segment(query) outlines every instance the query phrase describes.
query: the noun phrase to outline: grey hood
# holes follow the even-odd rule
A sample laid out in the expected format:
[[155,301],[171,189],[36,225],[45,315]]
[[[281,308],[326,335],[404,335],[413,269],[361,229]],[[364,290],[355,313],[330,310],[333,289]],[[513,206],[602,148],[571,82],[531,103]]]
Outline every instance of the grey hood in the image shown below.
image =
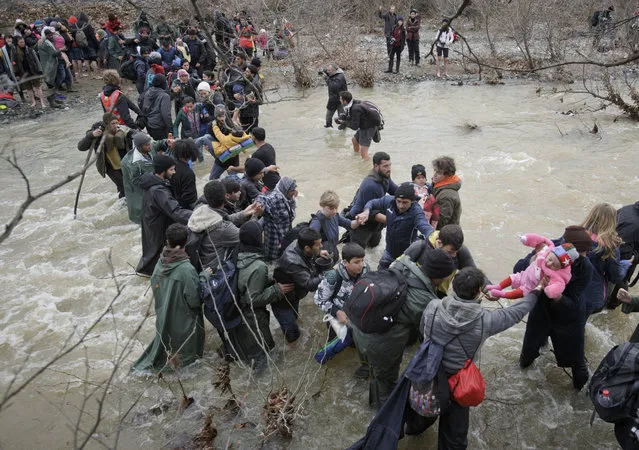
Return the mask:
[[217,228],[221,228],[223,224],[223,219],[221,215],[209,206],[205,204],[196,208],[193,212],[188,222],[188,228],[192,231],[196,233],[202,232],[207,230],[210,231]]
[[438,312],[437,318],[444,330],[448,333],[455,335],[463,334],[475,327],[476,321],[482,318],[484,311],[480,304],[474,300],[465,300],[459,298],[454,294],[446,297],[442,301],[442,306]]

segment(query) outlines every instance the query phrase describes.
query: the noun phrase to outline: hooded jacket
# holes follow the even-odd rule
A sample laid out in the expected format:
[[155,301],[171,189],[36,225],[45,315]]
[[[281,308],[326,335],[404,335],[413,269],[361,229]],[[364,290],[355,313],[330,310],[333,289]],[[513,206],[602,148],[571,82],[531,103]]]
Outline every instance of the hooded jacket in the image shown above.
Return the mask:
[[[273,348],[275,344],[269,327],[270,313],[265,307],[274,302],[284,299],[284,295],[277,284],[268,276],[268,267],[261,253],[253,252],[239,252],[237,264],[238,274],[238,289],[239,303],[247,324],[258,336],[263,336],[264,346],[268,349]],[[257,349],[258,354],[261,349]]]
[[[392,179],[383,177],[373,169],[361,183],[353,201],[349,214],[349,218],[353,219],[366,208],[365,206],[369,201],[383,197],[387,194],[394,195],[397,189],[397,186]],[[373,219],[375,213],[380,211],[371,211],[370,216]]]
[[378,210],[386,216],[386,251],[394,258],[401,256],[411,243],[417,239],[417,230],[426,238],[434,231],[426,219],[424,214],[418,202],[413,201],[410,208],[405,212],[400,214],[397,207],[394,196],[384,196],[384,197],[372,200],[367,203],[364,208],[366,210]]
[[122,158],[121,167],[129,217],[134,223],[141,223],[142,205],[143,191],[140,185],[140,180],[143,175],[147,173],[154,173],[153,160],[158,153],[153,145],[147,159],[137,148],[130,151]]
[[160,178],[153,173],[145,173],[140,179],[140,186],[144,192],[143,196],[141,221],[142,229],[142,242],[143,254],[136,269],[137,272],[152,274],[166,240],[165,235],[167,227],[176,222],[186,225],[193,211],[181,207],[175,198],[168,181]]
[[172,354],[179,350],[179,366],[183,367],[202,357],[203,353],[205,335],[201,300],[198,291],[199,282],[197,273],[186,257],[182,260],[166,263],[164,256],[156,266],[151,279],[151,285],[155,301],[156,321],[156,334],[154,339],[142,355],[133,365],[134,370],[162,369],[167,362],[167,351]]
[[[335,317],[338,311],[343,309],[343,305],[349,297],[356,282],[370,270],[369,266],[365,262],[361,274],[355,277],[351,277],[347,271],[343,261],[339,261],[337,268],[326,271],[318,287],[314,297],[314,302],[324,313],[328,313]],[[337,288],[339,283],[339,291]]]
[[338,68],[335,73],[326,77],[326,83],[328,87],[328,98],[327,109],[337,109],[340,105],[340,92],[348,90],[346,79],[343,70],[340,68]]
[[192,168],[185,162],[178,159],[175,162],[175,173],[171,179],[171,184],[174,190],[175,197],[183,208],[189,209],[193,209],[198,199],[195,174]]
[[600,310],[604,305],[608,296],[608,283],[617,284],[623,281],[629,268],[630,264],[625,264],[620,261],[620,249],[615,249],[612,256],[604,258],[603,251],[598,249],[597,237],[593,234],[592,250],[586,255],[593,267],[592,277],[587,287],[584,292],[586,314],[589,315],[596,311]]
[[205,204],[196,207],[188,222],[188,227],[191,233],[186,247],[194,267],[211,268],[215,270],[218,266],[220,259],[225,260],[233,259],[237,256],[239,240],[239,229],[230,221],[223,219],[219,212]]
[[433,190],[437,203],[440,207],[440,216],[437,228],[439,231],[444,226],[450,224],[455,224],[459,226],[462,209],[459,194],[459,190],[461,187],[461,180],[458,176],[454,175],[435,184]]
[[169,95],[163,88],[152,86],[143,94],[142,111],[148,119],[147,127],[156,130],[163,130],[172,131],[173,127],[173,122],[171,118],[171,100]]
[[539,291],[533,291],[517,303],[506,308],[490,311],[484,310],[480,303],[475,300],[464,300],[453,294],[441,300],[437,299],[429,303],[424,313],[420,327],[423,332],[424,337],[444,346],[442,361],[446,374],[450,376],[456,373],[463,367],[466,360],[472,358],[476,361],[479,357],[478,352],[481,346],[486,339],[511,327],[520,321],[536,305],[539,295]]
[[[99,174],[104,178],[107,170],[107,166],[113,168],[106,155],[107,151],[103,148],[100,147],[104,139],[106,139],[106,133],[103,133],[101,137],[94,137],[92,133],[100,123],[98,123],[93,125],[92,129],[87,131],[84,138],[79,141],[77,147],[79,151],[85,151],[92,149],[96,151],[96,168]],[[126,154],[128,150],[128,144],[125,132],[119,129],[113,137],[113,142],[119,157],[123,158]]]

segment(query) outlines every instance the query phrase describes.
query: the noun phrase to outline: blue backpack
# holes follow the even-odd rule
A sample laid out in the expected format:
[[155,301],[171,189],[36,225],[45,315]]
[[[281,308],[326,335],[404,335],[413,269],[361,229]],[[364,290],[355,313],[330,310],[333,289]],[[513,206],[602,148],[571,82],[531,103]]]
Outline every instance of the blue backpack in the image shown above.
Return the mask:
[[204,314],[207,319],[218,331],[223,332],[237,327],[241,322],[241,315],[236,305],[237,293],[237,269],[234,263],[230,259],[220,263],[217,270],[211,274],[203,271],[200,275],[200,297],[204,305]]

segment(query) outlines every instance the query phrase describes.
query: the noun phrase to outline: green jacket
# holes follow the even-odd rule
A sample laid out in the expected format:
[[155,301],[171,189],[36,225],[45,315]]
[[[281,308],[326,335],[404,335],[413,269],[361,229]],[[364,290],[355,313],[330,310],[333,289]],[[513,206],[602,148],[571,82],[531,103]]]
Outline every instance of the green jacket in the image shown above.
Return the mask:
[[183,367],[202,357],[205,337],[202,309],[202,305],[198,291],[199,279],[196,271],[185,254],[181,260],[164,264],[167,251],[165,247],[162,256],[158,262],[151,278],[151,285],[155,300],[156,322],[156,335],[153,341],[138,360],[133,365],[134,370],[162,370],[167,362],[167,351],[171,354],[178,352],[179,367]]
[[153,159],[158,155],[158,149],[162,150],[163,141],[153,141],[150,152],[151,160],[146,159],[136,148],[130,151],[121,159],[121,168],[128,212],[130,220],[137,224],[141,224],[142,205],[143,191],[140,186],[139,182],[141,177],[146,173],[153,172]]
[[54,85],[56,79],[58,63],[58,58],[60,54],[60,51],[55,49],[55,47],[53,43],[44,37],[39,41],[39,56],[46,82],[51,85]]
[[[266,307],[269,304],[285,298],[277,284],[268,276],[268,267],[262,254],[251,252],[241,252],[238,256],[237,266],[238,272],[238,289],[239,303],[247,323],[257,336],[263,336],[264,346],[268,349],[273,348],[274,343],[269,325],[270,315]],[[255,356],[254,352],[263,352],[252,336],[247,343],[254,348],[243,353]]]
[[449,224],[454,224],[459,225],[462,211],[461,203],[459,195],[459,190],[461,187],[461,180],[456,180],[458,181],[434,188],[434,194],[437,203],[440,207],[440,216],[437,227],[438,230]]

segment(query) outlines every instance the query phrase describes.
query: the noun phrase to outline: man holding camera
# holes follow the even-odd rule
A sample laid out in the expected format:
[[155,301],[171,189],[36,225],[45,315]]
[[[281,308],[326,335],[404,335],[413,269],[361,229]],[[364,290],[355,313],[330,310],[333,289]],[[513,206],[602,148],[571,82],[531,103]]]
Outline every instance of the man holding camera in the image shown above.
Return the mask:
[[347,91],[347,84],[343,70],[339,68],[335,63],[330,63],[326,69],[318,71],[320,75],[324,75],[325,81],[328,87],[328,97],[325,128],[331,128],[333,117],[336,111],[341,115],[344,113],[344,109],[340,99],[340,92]]

